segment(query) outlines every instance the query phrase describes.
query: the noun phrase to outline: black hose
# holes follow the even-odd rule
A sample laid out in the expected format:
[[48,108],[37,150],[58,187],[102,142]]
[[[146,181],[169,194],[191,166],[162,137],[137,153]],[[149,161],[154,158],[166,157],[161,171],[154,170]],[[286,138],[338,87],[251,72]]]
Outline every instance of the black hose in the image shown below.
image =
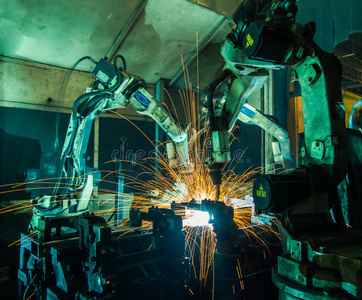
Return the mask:
[[[74,104],[72,114],[72,118],[71,122],[73,122],[73,131],[67,148],[63,154],[62,155],[62,159],[59,166],[58,178],[61,178],[63,173],[63,168],[65,161],[65,160],[69,153],[75,136],[77,124],[77,119],[78,121],[77,114],[78,106],[79,106],[81,102],[93,96],[96,96],[108,94],[108,92],[106,91],[100,91],[96,92],[92,92],[84,94],[77,98],[77,99]],[[52,196],[56,196],[59,186],[61,180],[58,180],[58,181],[52,192]]]
[[125,58],[121,55],[116,55],[114,59],[114,68],[116,73],[117,81],[115,85],[109,89],[112,93],[114,91],[118,88],[122,81],[122,77],[120,73],[120,68],[118,66],[117,59],[119,58],[121,59],[123,64],[123,69],[121,70],[126,70],[126,63]]
[[70,77],[72,73],[79,63],[85,60],[88,60],[95,64],[97,64],[97,63],[92,57],[88,56],[83,56],[85,57],[80,58],[72,67],[69,72],[64,79],[62,84],[60,90],[58,97],[58,102],[56,115],[55,122],[55,136],[54,149],[57,150],[59,146],[59,126],[60,114],[58,110],[59,109],[59,105],[61,104],[63,100],[65,95],[65,91]]
[[119,57],[122,61],[123,65],[123,70],[127,70],[126,62],[125,58],[121,55],[117,55],[116,57],[115,55],[114,62],[114,66],[118,69],[119,69],[117,65],[117,60]]
[[95,96],[91,99],[82,107],[78,113],[82,115],[83,116],[87,116],[91,111],[93,106],[103,99],[107,97],[109,95],[107,94],[103,95],[101,95]]
[[84,60],[88,59],[89,60],[93,63],[96,64],[98,63],[91,57],[89,56],[85,56],[81,58],[73,65],[72,70],[74,70],[77,65]]
[[74,138],[76,130],[75,130],[77,126],[77,119],[78,121],[77,115],[78,111],[78,107],[82,101],[91,97],[108,94],[108,92],[106,91],[98,91],[96,92],[92,92],[84,94],[77,99],[74,104],[72,113],[73,129],[72,136],[69,144],[65,154],[64,156],[68,155],[68,154]]

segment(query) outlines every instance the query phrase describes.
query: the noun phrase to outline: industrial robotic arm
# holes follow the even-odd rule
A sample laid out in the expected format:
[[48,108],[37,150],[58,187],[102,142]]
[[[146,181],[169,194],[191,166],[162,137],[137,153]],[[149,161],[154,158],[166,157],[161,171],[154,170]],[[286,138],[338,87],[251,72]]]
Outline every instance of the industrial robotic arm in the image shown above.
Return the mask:
[[[222,48],[221,53],[226,62],[225,68],[231,71],[233,78],[228,96],[223,109],[223,117],[226,122],[225,130],[230,130],[234,124],[241,110],[243,121],[251,121],[257,115],[262,128],[280,137],[279,141],[285,140],[286,134],[271,123],[245,102],[250,92],[260,88],[267,77],[270,70],[275,70],[291,65],[293,79],[298,80],[301,86],[305,129],[304,146],[301,150],[302,156],[302,163],[297,169],[298,174],[305,172],[310,173],[307,177],[312,177],[312,181],[319,179],[328,187],[334,186],[342,180],[345,174],[348,159],[346,142],[346,133],[343,110],[340,105],[342,101],[340,86],[340,66],[337,59],[332,55],[321,50],[313,41],[315,25],[311,23],[304,25],[295,23],[295,15],[298,11],[294,0],[267,0],[263,1],[245,0],[233,16],[235,24]],[[309,209],[316,211],[324,211],[330,208],[330,203],[319,201],[320,208],[315,205]],[[269,212],[283,211],[288,205],[277,209],[269,207]],[[264,210],[268,210],[265,201],[260,207]],[[264,200],[255,197],[256,204]],[[296,224],[292,224],[294,230],[298,231]]]
[[211,179],[215,185],[219,185],[221,181],[221,170],[231,157],[227,137],[239,117],[244,121],[258,125],[272,133],[278,140],[282,149],[277,160],[291,159],[287,143],[288,138],[285,131],[276,124],[259,112],[254,111],[253,117],[249,117],[243,113],[250,106],[243,107],[250,95],[264,86],[270,71],[280,69],[287,65],[294,65],[299,64],[309,55],[313,53],[312,39],[314,32],[314,27],[310,24],[304,26],[293,22],[297,11],[296,1],[280,0],[282,1],[268,0],[263,1],[245,0],[240,6],[233,16],[235,24],[232,31],[228,36],[221,49],[221,54],[225,61],[224,74],[210,85],[210,103],[215,89],[223,80],[229,80],[230,88],[225,104],[217,114],[213,111],[213,107],[209,104],[210,125],[213,141],[213,156],[209,165]]
[[81,96],[75,101],[64,145],[61,153],[59,178],[51,195],[46,195],[39,199],[34,200],[36,205],[33,212],[33,218],[31,224],[32,229],[37,229],[39,217],[48,217],[76,216],[88,211],[88,203],[94,186],[100,178],[96,170],[90,170],[86,165],[86,152],[93,121],[95,117],[106,111],[129,106],[139,113],[151,117],[168,135],[175,144],[178,152],[178,157],[182,164],[188,165],[187,133],[180,130],[155,98],[147,92],[144,80],[130,74],[123,68],[118,68],[117,61],[122,56],[116,56],[113,66],[104,59],[100,60],[92,73],[97,79],[87,91],[87,93]]
[[[291,65],[293,80],[298,80],[301,87],[304,123],[304,140],[300,149],[301,157],[295,170],[289,174],[281,175],[271,174],[259,176],[254,183],[253,196],[257,212],[271,213],[278,217],[283,253],[278,259],[278,266],[273,272],[273,282],[280,288],[280,298],[288,299],[362,299],[361,275],[361,245],[356,243],[362,236],[361,231],[347,230],[342,214],[337,189],[338,185],[345,177],[348,165],[348,141],[343,108],[340,82],[341,78],[341,69],[339,61],[333,55],[322,50],[313,42],[315,23],[303,25],[295,23],[296,5],[295,0],[245,0],[233,16],[235,25],[221,51],[229,71],[215,86],[232,74],[230,92],[220,117],[211,114],[210,123],[215,136],[226,135],[227,131],[234,126],[238,113],[252,109],[244,103],[251,91],[260,87],[266,79],[269,71]],[[229,153],[228,144],[218,142],[225,139],[213,139],[214,153]],[[227,161],[227,155],[224,160],[219,159],[219,170]],[[273,130],[273,126],[264,125],[268,128]]]

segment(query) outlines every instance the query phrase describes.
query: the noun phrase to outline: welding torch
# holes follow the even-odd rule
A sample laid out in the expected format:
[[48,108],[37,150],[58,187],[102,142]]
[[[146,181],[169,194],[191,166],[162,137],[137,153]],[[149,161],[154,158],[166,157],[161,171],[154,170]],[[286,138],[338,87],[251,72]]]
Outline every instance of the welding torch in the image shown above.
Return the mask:
[[209,96],[207,104],[210,130],[211,134],[212,150],[212,155],[206,163],[209,173],[212,184],[216,186],[216,192],[215,201],[219,201],[220,191],[220,187],[222,180],[222,171],[227,162],[230,160],[230,149],[228,137],[228,120],[227,122],[225,107],[223,109],[215,111],[214,108],[213,98],[215,89],[224,81],[231,75],[231,70],[226,69],[221,76],[215,79],[210,86],[209,91]]

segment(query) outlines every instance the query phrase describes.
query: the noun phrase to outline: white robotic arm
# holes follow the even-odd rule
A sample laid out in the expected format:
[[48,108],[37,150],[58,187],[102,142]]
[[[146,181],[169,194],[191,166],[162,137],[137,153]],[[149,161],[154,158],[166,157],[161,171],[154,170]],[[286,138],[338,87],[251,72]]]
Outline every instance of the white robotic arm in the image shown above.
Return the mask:
[[126,101],[125,105],[129,105],[131,107],[140,114],[146,115],[152,118],[164,131],[171,139],[174,143],[176,147],[174,147],[168,144],[167,146],[167,150],[169,157],[170,155],[174,158],[172,161],[177,161],[177,165],[178,164],[185,166],[189,165],[188,142],[187,135],[187,131],[181,131],[179,127],[176,125],[172,119],[162,107],[160,103],[144,88],[140,88],[132,94]]
[[237,119],[246,124],[251,124],[256,125],[266,131],[278,140],[278,142],[273,142],[273,146],[274,162],[284,162],[284,160],[292,160],[290,149],[290,143],[288,133],[287,131],[267,117],[258,110],[249,104],[245,103],[242,108]]
[[129,106],[139,113],[151,117],[168,135],[175,143],[179,153],[178,157],[182,164],[188,165],[187,133],[178,128],[171,118],[152,95],[147,92],[145,83],[141,78],[134,76],[119,68],[115,62],[115,68],[107,62],[101,59],[92,73],[97,79],[96,83],[89,89],[87,93],[79,97],[75,102],[60,160],[59,178],[51,195],[46,195],[33,201],[36,205],[33,211],[33,218],[31,224],[32,229],[37,229],[39,217],[48,217],[75,216],[88,211],[88,204],[98,173],[91,170],[86,166],[86,151],[94,118],[102,112]]
[[177,156],[177,163],[185,166],[189,165],[188,141],[187,136],[187,132],[180,129],[158,101],[142,86],[136,89],[133,88],[134,84],[139,85],[143,80],[128,74],[124,71],[121,71],[123,77],[128,77],[127,81],[118,88],[115,92],[116,101],[121,106],[131,106],[137,113],[151,117],[164,131],[171,139],[174,143],[176,147],[167,147],[167,151],[175,152],[172,156]]

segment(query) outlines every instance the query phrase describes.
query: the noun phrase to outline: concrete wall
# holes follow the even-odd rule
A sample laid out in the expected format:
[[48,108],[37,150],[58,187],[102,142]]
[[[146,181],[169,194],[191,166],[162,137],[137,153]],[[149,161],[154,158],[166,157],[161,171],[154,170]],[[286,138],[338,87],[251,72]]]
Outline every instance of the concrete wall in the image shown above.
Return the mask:
[[[86,88],[94,81],[94,77],[88,72],[72,71],[68,69],[37,63],[31,62],[0,56],[0,106],[7,107],[30,109],[51,112],[70,113],[76,99],[80,96],[85,93]],[[132,120],[145,120],[152,121],[150,119],[138,114],[130,109],[126,108],[117,110],[117,112]],[[155,92],[155,87],[149,84],[148,90],[153,96]],[[112,113],[105,113],[103,117],[120,117]]]

